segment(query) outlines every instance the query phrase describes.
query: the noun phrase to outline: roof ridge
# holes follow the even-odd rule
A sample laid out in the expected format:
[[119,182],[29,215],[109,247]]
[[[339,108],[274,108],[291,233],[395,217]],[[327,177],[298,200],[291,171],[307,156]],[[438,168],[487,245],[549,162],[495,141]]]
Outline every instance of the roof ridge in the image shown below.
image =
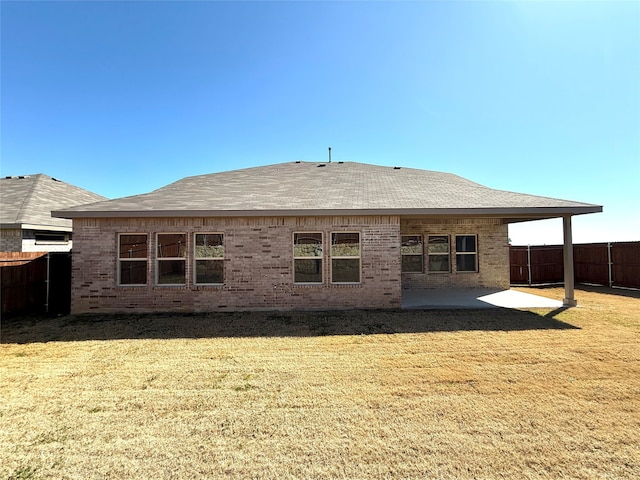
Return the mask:
[[25,215],[28,211],[28,207],[31,202],[33,198],[32,194],[36,189],[36,187],[43,175],[44,174],[36,174],[32,175],[26,175],[23,177],[28,178],[33,177],[34,179],[28,192],[21,204],[16,216],[16,221],[19,223],[23,223],[22,220],[23,212]]

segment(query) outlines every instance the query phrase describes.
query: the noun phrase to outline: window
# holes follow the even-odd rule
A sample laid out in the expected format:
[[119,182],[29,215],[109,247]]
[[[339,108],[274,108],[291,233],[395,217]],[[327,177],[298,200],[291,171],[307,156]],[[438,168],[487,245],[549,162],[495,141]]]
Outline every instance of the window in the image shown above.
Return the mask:
[[475,272],[478,270],[477,261],[477,239],[476,235],[456,235],[456,270],[459,272]]
[[69,240],[69,234],[63,233],[35,233],[35,241],[36,245],[53,245],[68,244]]
[[186,234],[178,233],[170,234],[157,234],[157,284],[162,285],[185,285],[186,243]]
[[449,236],[443,235],[438,236],[428,236],[428,252],[429,272],[442,273],[450,272]]
[[331,248],[331,279],[332,283],[360,283],[360,233],[344,233],[332,233]]
[[118,237],[118,285],[147,285],[147,280],[148,239],[146,234],[120,234]]
[[310,232],[312,233],[294,233],[293,242],[294,274],[294,283],[323,283],[322,267],[323,249],[322,233]]
[[224,284],[224,236],[220,233],[195,233],[195,253],[194,284]]
[[402,272],[423,272],[423,245],[422,236],[418,235],[412,235],[410,236],[401,236]]

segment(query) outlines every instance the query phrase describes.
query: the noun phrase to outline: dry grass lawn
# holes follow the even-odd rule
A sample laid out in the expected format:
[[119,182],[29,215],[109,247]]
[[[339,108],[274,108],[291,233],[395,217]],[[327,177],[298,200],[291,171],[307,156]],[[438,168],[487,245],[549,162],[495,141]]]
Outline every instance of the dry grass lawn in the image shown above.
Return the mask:
[[[110,479],[205,478],[526,478],[640,479],[640,295],[631,291],[577,290],[581,308],[555,311],[486,310],[313,313],[268,313],[189,315],[71,316],[45,320],[23,319],[3,322],[0,350],[0,478]],[[552,288],[533,292],[561,299],[563,290]]]

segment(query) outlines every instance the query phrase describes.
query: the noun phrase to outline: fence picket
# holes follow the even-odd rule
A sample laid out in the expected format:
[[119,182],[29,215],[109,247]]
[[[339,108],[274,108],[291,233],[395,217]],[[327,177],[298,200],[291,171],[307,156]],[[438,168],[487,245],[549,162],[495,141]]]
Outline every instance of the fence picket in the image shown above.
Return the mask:
[[[640,242],[610,242],[608,243],[574,244],[574,266],[575,282],[583,283],[632,288],[640,288]],[[511,278],[511,284],[529,284],[562,283],[564,270],[562,256],[563,245],[551,246],[510,246]],[[525,267],[529,268],[531,273],[526,275]],[[529,261],[525,260],[527,253]]]
[[69,253],[60,253],[0,252],[0,286],[1,308],[2,314],[31,313],[68,313],[70,308],[71,278],[71,261]]

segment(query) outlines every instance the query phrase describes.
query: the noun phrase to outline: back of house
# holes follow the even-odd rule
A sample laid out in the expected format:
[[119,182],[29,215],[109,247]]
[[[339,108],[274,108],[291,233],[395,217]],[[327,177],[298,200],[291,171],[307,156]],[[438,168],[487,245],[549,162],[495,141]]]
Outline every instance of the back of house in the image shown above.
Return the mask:
[[509,223],[600,212],[602,206],[491,189],[450,173],[348,162],[324,163],[299,161],[185,178],[149,193],[55,211],[54,216],[73,220],[74,242],[72,312],[267,310],[373,308],[401,308],[402,290],[509,287],[509,254],[507,230]]

